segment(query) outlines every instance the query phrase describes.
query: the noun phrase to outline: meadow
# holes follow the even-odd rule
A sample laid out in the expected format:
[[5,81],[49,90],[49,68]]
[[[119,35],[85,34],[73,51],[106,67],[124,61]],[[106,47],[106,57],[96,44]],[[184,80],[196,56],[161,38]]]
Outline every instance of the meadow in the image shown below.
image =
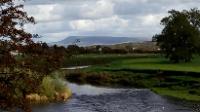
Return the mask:
[[86,54],[74,55],[69,58],[67,55],[63,63],[64,68],[65,67],[73,66],[90,65],[104,65],[108,63],[110,63],[116,61],[127,59],[140,58],[145,57],[143,58],[152,57],[157,57],[157,55],[153,54],[102,54],[98,53],[100,54]]
[[[64,63],[64,66],[72,66],[91,65],[103,65],[101,66],[94,66],[91,68],[89,69],[106,69],[104,68],[111,69],[122,69],[149,70],[155,70],[172,71],[191,72],[195,72],[199,73],[200,71],[200,57],[198,56],[196,56],[192,62],[184,63],[172,63],[168,60],[157,54],[127,54],[123,55],[117,54],[90,54],[86,55],[80,55],[69,58],[71,59],[66,59]],[[104,65],[106,64],[107,66]]]

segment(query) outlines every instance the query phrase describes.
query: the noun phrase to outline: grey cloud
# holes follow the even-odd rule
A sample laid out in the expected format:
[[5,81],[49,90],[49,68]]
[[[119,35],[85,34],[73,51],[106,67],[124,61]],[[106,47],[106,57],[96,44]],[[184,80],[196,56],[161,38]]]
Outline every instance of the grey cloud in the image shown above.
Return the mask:
[[39,23],[33,26],[34,25],[28,25],[25,27],[32,29],[28,31],[34,32],[40,34],[50,33],[54,33],[61,32],[70,31],[71,29],[68,23],[68,21],[57,21],[55,22]]
[[160,23],[161,18],[167,15],[167,11],[171,9],[175,9],[179,10],[188,9],[195,7],[200,7],[200,0],[26,0],[25,7],[29,14],[34,16],[38,22],[38,24],[30,27],[26,27],[27,30],[34,33],[39,33],[45,37],[41,40],[48,41],[56,41],[63,38],[67,37],[69,35],[94,35],[117,36],[142,37],[148,37],[149,39],[155,34],[160,32],[162,27],[159,23]]
[[[52,4],[64,2],[67,0],[26,0],[25,3],[27,5],[41,5],[48,4]],[[70,1],[72,0],[68,0]]]
[[137,3],[133,2],[128,1],[130,2],[117,2],[115,5],[114,10],[115,8],[115,13],[121,15],[137,15],[149,13],[159,13],[163,11],[162,8],[163,10],[163,6],[160,6],[162,5],[155,3],[157,4],[153,3],[143,3],[141,2]]
[[94,2],[97,0],[25,0],[25,4],[28,5],[39,5],[54,4],[64,4],[71,3],[69,4],[78,3],[90,2]]
[[136,15],[152,13],[166,13],[168,10],[173,9],[179,9],[177,10],[188,9],[194,7],[200,7],[200,1],[198,1],[198,0],[194,2],[193,0],[140,0],[142,1],[136,0],[137,1],[133,2],[135,0],[126,0],[124,1],[114,1],[116,2],[115,7],[115,13],[121,15]]

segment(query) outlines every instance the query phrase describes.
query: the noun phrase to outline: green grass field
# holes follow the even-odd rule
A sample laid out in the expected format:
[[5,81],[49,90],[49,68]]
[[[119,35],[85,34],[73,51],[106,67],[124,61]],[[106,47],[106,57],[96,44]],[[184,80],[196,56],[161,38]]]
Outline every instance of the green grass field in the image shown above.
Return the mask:
[[172,90],[165,88],[153,88],[152,90],[157,93],[164,96],[168,96],[179,99],[190,101],[200,102],[200,96],[199,95],[191,94],[188,93],[188,90],[183,90],[185,89],[181,90]]
[[186,63],[179,63],[177,64],[171,63],[166,59],[159,56],[154,56],[150,57],[146,57],[134,58],[135,57],[129,58],[124,57],[123,59],[118,60],[114,60],[105,67],[105,65],[98,66],[94,66],[93,68],[90,69],[128,69],[151,70],[158,70],[175,71],[192,72],[200,72],[200,57],[196,57],[192,62]]
[[195,58],[192,62],[188,63],[183,63],[175,64],[168,62],[169,61],[163,58],[157,57],[151,57],[149,58],[132,59],[129,59],[125,60],[127,59],[117,62],[113,62],[111,65],[111,67],[116,68],[128,68],[132,69],[130,68],[137,69],[147,69],[160,70],[164,70],[179,71],[196,72],[200,72],[200,57]]
[[146,57],[144,58],[150,57],[154,57],[157,55],[153,54],[128,54],[124,55],[118,54],[87,54],[85,55],[81,55],[73,56],[70,58],[66,58],[64,61],[63,67],[72,66],[91,65],[102,65],[110,63],[114,61],[117,61],[127,59],[139,58]]
[[[124,55],[110,54],[90,54],[86,55],[80,55],[69,58],[71,59],[66,58],[63,66],[65,67],[70,66],[90,65],[98,65],[93,67],[94,68],[99,68],[104,69],[102,68],[113,69],[124,69],[122,68],[129,69],[133,69],[152,70],[165,70],[176,71],[195,72],[200,72],[200,56],[196,56],[192,61],[193,62],[185,63],[179,63],[177,64],[171,63],[166,59],[160,56],[161,55],[149,54],[128,54]],[[107,66],[105,67],[105,63]]]

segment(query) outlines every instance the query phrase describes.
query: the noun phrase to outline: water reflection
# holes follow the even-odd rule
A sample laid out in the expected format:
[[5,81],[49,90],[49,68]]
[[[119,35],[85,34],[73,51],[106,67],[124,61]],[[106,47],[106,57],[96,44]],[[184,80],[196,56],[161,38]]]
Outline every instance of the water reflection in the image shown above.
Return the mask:
[[121,91],[124,89],[117,89],[102,87],[97,87],[90,85],[84,84],[86,85],[80,85],[73,83],[67,83],[67,84],[71,90],[72,90],[73,94],[78,95],[97,95],[109,93],[116,93]]

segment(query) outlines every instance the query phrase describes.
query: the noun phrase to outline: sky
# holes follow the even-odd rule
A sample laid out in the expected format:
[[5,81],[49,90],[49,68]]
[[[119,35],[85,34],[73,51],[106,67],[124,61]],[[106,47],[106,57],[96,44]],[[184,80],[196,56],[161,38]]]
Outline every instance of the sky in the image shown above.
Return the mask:
[[194,8],[194,7],[199,8],[200,6],[200,0],[26,0],[25,5],[25,11],[27,11],[29,15],[35,17],[37,24],[33,25],[29,24],[24,26],[27,31],[31,33],[36,33],[42,36],[41,41],[48,42],[54,42],[59,41],[69,36],[102,36],[125,37],[131,37],[144,38],[151,39],[154,34],[160,33],[163,27],[160,24],[160,20],[167,15],[168,10],[174,9],[179,10]]

